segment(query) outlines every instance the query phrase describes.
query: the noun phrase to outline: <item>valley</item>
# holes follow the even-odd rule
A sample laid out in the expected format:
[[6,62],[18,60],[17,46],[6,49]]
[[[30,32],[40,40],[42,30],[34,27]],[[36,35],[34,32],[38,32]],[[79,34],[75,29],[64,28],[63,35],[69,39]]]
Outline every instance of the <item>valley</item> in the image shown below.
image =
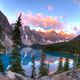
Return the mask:
[[[24,5],[22,1],[15,1],[15,0],[9,3],[9,1],[7,0],[7,2],[3,0],[4,1],[0,1],[0,45],[0,80],[80,80],[80,25],[78,20],[79,16],[78,14],[80,10],[73,5],[73,7],[69,9],[68,5],[66,8],[66,4],[70,4],[69,6],[71,7],[73,3],[64,1],[61,1],[65,3],[64,4],[63,6],[61,2],[58,4],[55,0],[45,1],[45,0],[43,2],[39,1],[41,4],[42,2],[41,6],[36,0],[35,1],[34,3],[33,0],[31,0],[29,3],[28,0],[24,0]],[[77,11],[75,11],[75,16],[73,13],[72,8],[74,8],[74,6]],[[59,9],[60,12],[58,13],[57,9]],[[48,2],[51,4],[49,6]],[[45,4],[44,7],[42,4]],[[55,1],[57,3],[53,3]],[[56,6],[56,4],[58,5],[60,6]],[[6,2],[7,6],[5,4]],[[51,11],[55,10],[54,11],[54,12]],[[15,6],[12,5],[14,4]],[[32,5],[35,4],[34,6]],[[56,15],[55,13],[56,11]],[[73,18],[74,16],[74,20]]]

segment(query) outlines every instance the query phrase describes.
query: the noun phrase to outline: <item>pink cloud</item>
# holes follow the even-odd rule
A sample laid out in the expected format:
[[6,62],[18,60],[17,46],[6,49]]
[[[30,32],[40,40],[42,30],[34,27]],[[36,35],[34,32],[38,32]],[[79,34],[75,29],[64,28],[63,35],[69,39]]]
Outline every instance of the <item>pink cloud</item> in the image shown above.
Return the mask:
[[55,29],[57,29],[62,28],[63,24],[63,23],[59,21],[58,17],[48,16],[44,16],[43,14],[39,13],[35,14],[29,13],[28,14],[22,13],[22,20],[25,26],[26,25],[30,25],[30,24],[36,27],[49,28],[49,27]]
[[80,4],[80,0],[74,0],[74,3],[78,4],[79,6]]
[[52,5],[48,5],[47,8],[49,12],[50,10],[50,12],[54,10],[54,7]]

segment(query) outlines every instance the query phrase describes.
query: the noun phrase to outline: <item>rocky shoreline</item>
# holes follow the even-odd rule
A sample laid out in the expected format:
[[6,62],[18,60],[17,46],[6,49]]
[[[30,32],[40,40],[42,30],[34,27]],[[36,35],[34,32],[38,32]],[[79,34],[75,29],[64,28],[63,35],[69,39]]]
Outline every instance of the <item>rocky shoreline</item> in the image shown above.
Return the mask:
[[74,70],[70,70],[56,75],[51,75],[51,80],[80,80],[80,69],[72,69]]
[[[38,80],[80,80],[80,69],[72,69],[74,70],[70,70],[59,74],[54,75],[46,76],[39,78],[35,79]],[[35,80],[29,77],[23,76],[20,74],[14,73],[10,71],[8,72],[7,72],[6,76],[2,75],[0,75],[0,80],[6,80],[4,79],[9,80]],[[15,74],[15,78],[14,76]]]

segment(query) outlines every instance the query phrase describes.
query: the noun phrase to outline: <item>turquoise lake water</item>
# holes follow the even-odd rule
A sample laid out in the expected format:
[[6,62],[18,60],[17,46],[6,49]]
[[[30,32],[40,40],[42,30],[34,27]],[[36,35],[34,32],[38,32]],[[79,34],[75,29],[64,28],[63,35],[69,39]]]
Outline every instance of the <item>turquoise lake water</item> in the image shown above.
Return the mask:
[[[36,67],[35,65],[37,74],[39,72],[40,60],[40,56],[42,51],[40,50],[33,49],[29,47],[25,47],[27,48],[22,48],[20,52],[21,52],[21,63],[22,67],[25,71],[25,74],[29,76],[31,75],[31,72],[32,68],[31,67],[32,63],[31,62],[32,58],[32,54],[36,55],[35,56],[35,61]],[[73,56],[74,58],[73,54],[68,54],[56,52],[52,51],[54,52],[46,52],[46,62],[44,63],[49,64],[49,70],[50,74],[56,72],[58,66],[59,60],[59,58],[62,58],[63,64],[64,65],[66,57],[67,58],[69,58],[69,67],[72,68],[73,66],[74,61],[73,60]],[[10,58],[9,60],[10,54],[2,54],[0,57],[1,57],[4,65],[5,69],[9,69],[8,68],[10,64],[9,65]]]

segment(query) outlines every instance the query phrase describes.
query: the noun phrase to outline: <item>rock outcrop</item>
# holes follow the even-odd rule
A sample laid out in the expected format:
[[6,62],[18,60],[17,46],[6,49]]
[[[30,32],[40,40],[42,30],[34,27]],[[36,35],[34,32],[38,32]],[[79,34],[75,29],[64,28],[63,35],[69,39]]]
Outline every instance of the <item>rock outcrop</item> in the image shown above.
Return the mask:
[[[72,69],[74,70],[70,70],[59,74],[47,76],[44,76],[40,78],[36,78],[36,80],[80,80],[80,69],[74,69],[76,70]],[[11,72],[10,73],[10,74],[13,73],[12,75],[15,75],[15,80],[34,80],[34,79],[29,77],[23,76],[20,74],[15,73]],[[9,76],[6,77],[11,78]],[[12,80],[14,79],[9,79]]]
[[6,16],[0,11],[0,24],[3,28],[5,30],[3,30],[5,34],[10,35],[12,34],[12,29],[10,25]]
[[10,25],[6,16],[0,11],[0,25],[3,29],[3,33],[1,34],[3,34],[0,38],[0,42],[1,42],[3,46],[7,47],[11,47],[13,43],[12,42],[11,37],[12,33],[12,29]]
[[72,70],[61,73],[56,75],[52,75],[51,78],[51,80],[80,80],[80,69],[74,69],[76,70]]

